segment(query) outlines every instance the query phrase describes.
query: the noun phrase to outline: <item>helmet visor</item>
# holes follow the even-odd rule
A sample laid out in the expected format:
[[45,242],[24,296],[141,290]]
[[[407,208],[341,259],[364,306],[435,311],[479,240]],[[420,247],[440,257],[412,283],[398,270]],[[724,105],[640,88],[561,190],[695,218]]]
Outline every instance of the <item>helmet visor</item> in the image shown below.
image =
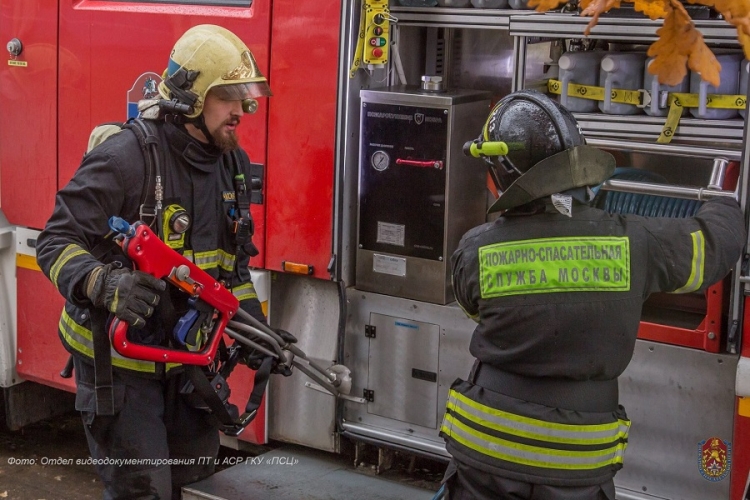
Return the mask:
[[222,100],[239,100],[252,99],[260,97],[270,97],[272,94],[266,81],[242,83],[215,86],[211,88],[211,92],[217,97]]

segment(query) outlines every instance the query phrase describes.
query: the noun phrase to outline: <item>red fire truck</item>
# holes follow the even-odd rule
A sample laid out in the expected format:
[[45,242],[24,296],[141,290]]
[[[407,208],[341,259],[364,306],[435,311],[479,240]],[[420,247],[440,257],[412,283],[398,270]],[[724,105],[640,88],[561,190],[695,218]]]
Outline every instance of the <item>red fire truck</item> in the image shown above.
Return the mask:
[[[516,88],[542,88],[554,93],[564,51],[644,51],[661,23],[636,16],[603,17],[587,39],[581,34],[587,21],[574,12],[541,14],[511,7],[484,10],[482,2],[431,0],[412,7],[407,0],[292,2],[257,0],[0,0],[0,38],[7,43],[7,64],[0,65],[0,379],[9,427],[17,428],[66,408],[74,384],[59,375],[68,358],[55,333],[63,301],[35,262],[35,240],[52,210],[55,192],[69,180],[79,164],[93,126],[132,117],[134,105],[158,84],[173,42],[191,25],[217,23],[237,33],[251,48],[275,95],[242,120],[241,141],[253,161],[263,165],[261,202],[252,205],[258,254],[250,263],[272,324],[295,333],[308,356],[323,365],[344,364],[352,370],[353,389],[346,399],[318,390],[302,373],[272,379],[260,414],[238,440],[261,444],[274,440],[339,454],[344,442],[381,449],[378,467],[385,468],[392,450],[445,462],[448,456],[438,433],[450,384],[472,366],[467,345],[474,325],[453,301],[447,262],[462,233],[483,221],[493,188],[480,164],[461,155],[461,145],[476,136],[493,102]],[[621,399],[633,421],[624,467],[616,478],[619,499],[744,499],[750,466],[750,325],[746,305],[747,270],[739,262],[730,277],[703,294],[653,296],[646,305],[634,359],[620,382]],[[648,215],[684,216],[689,210],[688,198],[699,198],[704,187],[732,191],[747,208],[748,130],[737,108],[731,117],[684,115],[667,142],[656,143],[665,126],[665,117],[641,113],[616,115],[596,111],[575,113],[589,142],[615,153],[619,166],[643,176],[601,187],[612,194],[608,208],[625,213],[639,204]],[[698,12],[695,22],[709,44],[739,55],[736,33],[725,21]],[[252,373],[237,369],[231,378],[234,402],[242,405],[251,387]],[[721,75],[736,88],[708,90],[713,94],[741,95],[744,69]],[[636,89],[653,100],[670,92],[650,90]],[[700,93],[686,82],[682,92]]]

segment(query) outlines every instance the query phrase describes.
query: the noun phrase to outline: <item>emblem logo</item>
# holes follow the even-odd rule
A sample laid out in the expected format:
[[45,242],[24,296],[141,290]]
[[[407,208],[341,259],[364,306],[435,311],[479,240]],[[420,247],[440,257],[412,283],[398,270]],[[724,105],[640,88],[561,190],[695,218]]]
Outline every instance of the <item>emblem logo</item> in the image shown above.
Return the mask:
[[143,99],[153,99],[158,97],[158,86],[161,81],[161,77],[157,74],[152,72],[147,72],[140,75],[134,82],[132,87],[126,92],[126,114],[128,119],[137,117],[139,115],[138,102]]
[[263,78],[261,73],[253,56],[249,51],[243,51],[241,55],[241,64],[222,76],[222,80],[233,80],[259,78],[258,79]]
[[425,117],[423,113],[415,113],[414,117],[416,125],[421,125],[424,121],[424,119]]
[[155,97],[158,95],[158,91],[156,82],[153,78],[147,77],[144,83],[142,90],[142,94],[144,99],[150,99]]
[[707,480],[716,482],[725,479],[729,473],[731,468],[731,443],[726,443],[718,437],[712,437],[699,443],[699,469],[702,476]]

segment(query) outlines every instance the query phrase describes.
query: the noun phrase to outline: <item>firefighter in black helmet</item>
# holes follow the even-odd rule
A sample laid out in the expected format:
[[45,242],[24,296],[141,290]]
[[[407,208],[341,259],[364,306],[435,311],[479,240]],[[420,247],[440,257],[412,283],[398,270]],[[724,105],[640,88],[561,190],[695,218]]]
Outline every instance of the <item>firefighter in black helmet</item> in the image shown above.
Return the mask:
[[465,147],[465,152],[485,159],[502,192],[490,211],[502,213],[498,219],[466,232],[452,258],[453,285],[458,304],[477,324],[469,348],[476,360],[467,380],[458,379],[451,387],[441,433],[453,458],[444,478],[448,499],[615,500],[614,475],[623,465],[630,423],[623,407],[618,404],[618,378],[632,358],[643,303],[652,292],[691,292],[703,290],[724,277],[738,260],[745,240],[744,216],[735,200],[721,197],[705,203],[694,218],[676,219],[613,215],[589,206],[591,187],[604,181],[615,171],[613,156],[586,145],[572,114],[538,91],[519,91],[499,101],[490,114],[479,138]]

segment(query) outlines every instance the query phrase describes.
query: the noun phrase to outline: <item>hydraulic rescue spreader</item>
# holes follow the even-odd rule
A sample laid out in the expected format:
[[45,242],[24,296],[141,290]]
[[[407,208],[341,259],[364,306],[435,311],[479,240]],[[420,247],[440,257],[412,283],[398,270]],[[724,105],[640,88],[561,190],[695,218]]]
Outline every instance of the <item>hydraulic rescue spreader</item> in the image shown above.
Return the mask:
[[[135,342],[128,338],[128,324],[116,318],[110,326],[109,332],[112,345],[117,352],[129,358],[165,363],[179,363],[187,365],[207,366],[218,362],[217,353],[223,333],[235,340],[234,348],[243,344],[252,350],[273,359],[278,374],[290,370],[294,366],[318,383],[325,391],[337,397],[348,398],[352,383],[349,369],[342,365],[334,365],[326,369],[307,357],[305,352],[286,340],[274,330],[242,310],[236,297],[220,283],[165,243],[143,222],[130,223],[118,217],[111,217],[109,223],[110,229],[116,234],[115,239],[138,270],[167,281],[189,295],[189,309],[177,322],[172,333],[171,347],[148,345]],[[241,419],[244,427],[251,419]],[[222,375],[228,377],[231,368]]]

